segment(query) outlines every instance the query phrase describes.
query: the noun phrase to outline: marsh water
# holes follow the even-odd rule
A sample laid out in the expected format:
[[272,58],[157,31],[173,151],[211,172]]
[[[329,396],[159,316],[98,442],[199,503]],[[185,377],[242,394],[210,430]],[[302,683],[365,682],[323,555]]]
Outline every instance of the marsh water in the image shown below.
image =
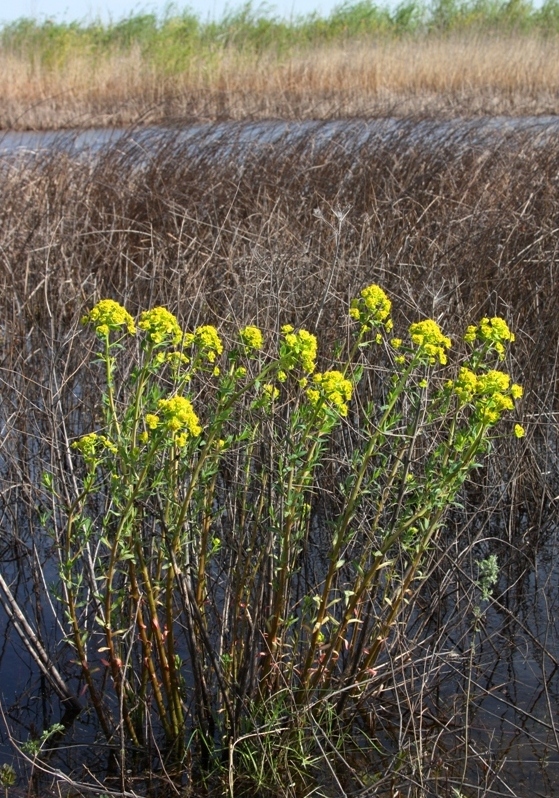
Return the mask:
[[[461,789],[464,796],[507,796],[525,798],[559,795],[559,525],[551,519],[541,526],[538,519],[525,517],[514,533],[498,520],[480,535],[476,550],[480,558],[496,552],[501,573],[492,598],[482,606],[480,615],[460,614],[447,597],[445,607],[447,628],[442,651],[435,651],[430,635],[425,636],[425,655],[441,659],[439,684],[430,697],[432,719],[440,737],[445,736],[449,760],[466,761]],[[559,134],[559,117],[503,118],[468,120],[425,120],[417,122],[394,119],[291,123],[273,121],[192,126],[186,129],[89,130],[58,132],[5,132],[0,135],[0,159],[8,168],[14,158],[43,157],[54,151],[81,158],[94,158],[107,151],[136,151],[139,163],[149,161],[154,146],[180,147],[194,158],[201,147],[211,148],[216,158],[239,158],[253,147],[282,147],[303,142],[310,151],[320,147],[343,125],[343,137],[336,140],[359,158],[360,148],[378,139],[384,141],[404,137],[409,147],[469,148],[490,149],[505,145],[509,136],[521,133],[543,147]],[[1,693],[6,725],[18,742],[37,735],[59,719],[45,679],[33,664],[14,627],[0,610],[3,632],[0,650]],[[45,598],[50,588],[36,574],[18,578],[18,567],[11,554],[3,557],[2,568],[21,606],[33,607],[34,614],[42,619],[44,636],[52,650],[59,651],[64,645],[54,609]],[[86,715],[74,723],[68,756],[80,757],[95,733]],[[12,761],[13,751],[3,727],[1,755],[4,761]],[[77,691],[81,687],[72,672],[71,657],[65,657],[69,681]],[[56,571],[51,560],[44,563],[47,580],[55,581]],[[450,765],[442,761],[438,765],[442,785]],[[558,461],[550,456],[550,468],[558,469]],[[466,719],[470,735],[464,740]],[[430,596],[436,601],[436,588]]]
[[[555,797],[559,783],[559,529],[551,527],[529,541],[500,539],[498,535],[483,535],[476,550],[480,556],[497,551],[501,575],[490,600],[482,605],[480,618],[447,596],[444,601],[443,617],[432,630],[426,629],[424,646],[414,650],[433,666],[433,678],[427,681],[423,723],[426,740],[437,739],[437,762],[426,761],[431,776],[422,795],[438,798],[451,794],[448,784],[457,785],[457,772],[464,768],[461,792],[462,796],[512,796],[516,798]],[[7,730],[18,744],[40,736],[41,732],[61,720],[61,705],[40,670],[34,664],[14,628],[0,610],[2,637],[0,652],[1,697],[4,716],[0,740],[0,762],[17,763]],[[25,581],[14,562],[1,564],[26,615],[41,620],[42,633],[71,690],[82,695],[83,684],[78,680],[71,651],[66,650],[54,611],[31,573]],[[95,720],[86,711],[75,720],[47,764],[74,774],[83,766],[99,768],[98,754],[89,762],[97,732]],[[56,579],[55,563],[43,560],[47,583],[54,596]],[[394,702],[389,686],[379,700]],[[437,599],[437,578],[432,588],[431,601]],[[380,739],[387,747],[394,746],[394,739]],[[370,796],[388,796],[387,792],[370,792]],[[20,785],[25,783],[24,769],[20,770]],[[446,752],[448,761],[441,759],[441,750]],[[466,725],[469,739],[463,738]]]
[[343,132],[343,145],[358,152],[360,148],[377,139],[381,141],[395,141],[405,139],[410,146],[449,146],[454,148],[477,146],[502,146],[509,136],[521,134],[530,136],[534,142],[544,146],[550,138],[559,135],[559,116],[544,115],[531,117],[489,117],[441,120],[435,119],[413,120],[390,117],[370,120],[280,121],[231,122],[196,124],[185,127],[106,128],[78,129],[59,131],[0,131],[0,157],[47,154],[53,151],[64,152],[71,156],[80,155],[92,156],[110,148],[125,146],[127,150],[135,149],[140,160],[149,159],[151,151],[167,142],[172,147],[180,147],[183,153],[185,143],[192,143],[192,155],[200,147],[218,147],[216,154],[225,158],[233,149],[238,156],[238,147],[248,150],[253,147],[274,145],[283,146],[304,142],[312,150],[329,142],[333,135]]

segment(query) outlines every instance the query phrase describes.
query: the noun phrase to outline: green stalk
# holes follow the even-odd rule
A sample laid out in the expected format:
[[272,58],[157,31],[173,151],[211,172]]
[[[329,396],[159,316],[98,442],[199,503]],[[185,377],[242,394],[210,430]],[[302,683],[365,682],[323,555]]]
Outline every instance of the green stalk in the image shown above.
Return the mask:
[[[285,607],[289,582],[288,578],[291,549],[291,531],[298,517],[298,508],[296,499],[301,495],[308,486],[313,473],[313,460],[321,439],[319,434],[317,434],[299,471],[290,470],[286,496],[293,494],[291,512],[287,514],[281,534],[281,550],[278,587],[274,590],[274,599],[270,617],[266,652],[262,665],[262,682],[266,683],[270,676],[278,646],[278,638],[282,615],[285,615]],[[305,440],[310,433],[314,422],[318,413],[317,409],[300,437]],[[294,487],[294,477],[297,477],[297,482]]]
[[166,645],[166,655],[169,671],[170,699],[173,704],[173,709],[174,715],[178,720],[178,724],[182,730],[184,727],[184,716],[180,692],[180,682],[176,667],[175,658],[176,649],[175,645],[174,628],[173,606],[175,579],[174,569],[170,567],[167,574],[165,599],[166,622],[166,629],[164,641]]
[[[113,732],[106,717],[100,697],[97,692],[95,685],[88,663],[86,649],[82,641],[82,635],[76,610],[76,603],[73,591],[72,584],[68,585],[68,581],[64,580],[65,586],[65,596],[68,607],[68,612],[71,622],[74,642],[84,677],[90,693],[91,699],[105,737],[109,743],[113,736]],[[71,545],[73,522],[76,511],[81,503],[87,496],[89,492],[86,488],[70,508],[66,530],[66,543],[65,548],[66,562],[69,566],[72,561]]]
[[220,421],[210,428],[204,447],[192,472],[188,489],[185,498],[183,499],[176,523],[177,531],[183,526],[196,484],[206,460],[211,452],[213,443],[218,436],[224,424],[228,417],[226,413],[231,410],[237,401],[259,380],[263,379],[272,371],[277,368],[277,363],[273,362],[264,367],[258,376],[252,379],[240,390],[233,393],[223,405],[221,408],[216,408],[215,417]]
[[111,627],[112,601],[111,588],[112,578],[115,568],[119,538],[115,537],[110,555],[109,566],[110,581],[107,581],[107,587],[105,595],[104,609],[105,613],[105,624],[104,628],[106,645],[108,650],[109,665],[115,689],[119,702],[122,707],[123,715],[128,731],[134,743],[139,744],[129,716],[127,704],[123,687],[123,676],[120,663],[121,659],[118,655]]
[[[130,523],[134,524],[131,512],[158,448],[158,443],[156,439],[149,451],[143,468],[120,515],[120,519],[115,533],[110,552],[109,561],[107,568],[104,606],[105,618],[105,639],[112,665],[113,679],[117,678],[114,685],[118,693],[120,689],[120,674],[117,667],[117,654],[111,627],[112,609],[112,585],[118,562],[118,551],[124,528]],[[137,539],[137,535],[132,528],[131,537],[131,542],[141,554],[143,561],[143,553]],[[149,582],[149,575],[146,568],[142,573],[145,579],[146,573]],[[157,618],[153,614],[153,608],[156,604],[152,597],[152,617]]]
[[[254,551],[259,521],[261,517],[265,499],[266,481],[265,476],[261,480],[258,504],[254,512],[254,519],[251,525],[253,530],[244,546],[244,541],[240,541],[236,572],[232,579],[232,583],[234,587],[233,604],[234,612],[231,629],[231,641],[240,640],[241,632],[239,628],[239,608],[243,600],[243,593],[245,604],[248,609],[250,598],[250,591],[246,588],[253,583],[255,577],[249,576],[250,564],[251,560],[250,556],[242,557],[242,554]],[[251,466],[258,424],[253,430],[253,437],[246,449],[243,482],[243,489],[242,498],[240,502],[239,517],[237,528],[243,532],[247,523],[248,508],[247,501],[250,484],[250,478]],[[231,672],[232,679],[236,679],[236,670],[234,656]],[[237,649],[233,643],[233,654]]]
[[[416,511],[407,521],[400,525],[389,535],[385,539],[370,567],[361,579],[360,584],[355,590],[348,603],[342,620],[336,630],[335,637],[331,642],[326,655],[315,671],[313,677],[306,685],[312,689],[324,678],[327,671],[331,671],[332,666],[339,654],[347,628],[365,591],[369,589],[377,574],[384,565],[384,556],[409,528],[413,526],[422,518],[432,511],[431,505],[428,503]],[[445,504],[451,494],[454,480],[460,471],[469,469],[472,460],[478,449],[487,427],[481,427],[465,456],[441,483],[441,490],[446,486],[448,490],[445,500]],[[391,625],[396,616],[405,595],[405,590],[398,595],[389,616]],[[309,647],[306,664],[310,661],[309,670],[313,662],[320,628],[315,627],[316,641],[313,648]],[[333,566],[337,559],[332,558],[328,576],[332,579],[335,574]],[[418,558],[414,571],[408,572],[410,583],[420,561]],[[428,543],[436,527],[430,527],[426,539]],[[373,661],[370,654],[365,662]],[[385,623],[383,629],[390,628]],[[359,670],[363,674],[363,665]],[[323,604],[325,594],[323,590]],[[447,454],[450,449],[447,445]],[[324,612],[322,620],[326,617]]]
[[[385,560],[384,556],[394,543],[400,538],[404,531],[430,512],[431,508],[427,506],[418,511],[401,527],[390,536],[386,540],[377,553],[368,571],[364,574],[359,583],[356,583],[354,593],[349,600],[343,617],[336,630],[335,636],[330,645],[326,656],[315,671],[312,678],[307,685],[310,690],[314,689],[323,678],[329,667],[332,660],[339,652],[343,643],[344,635],[357,607],[366,591],[377,574],[384,565]],[[314,659],[314,650],[312,654]]]
[[[347,529],[354,515],[367,469],[376,447],[378,438],[382,433],[387,420],[406,384],[415,364],[414,358],[401,376],[392,394],[378,425],[377,432],[372,435],[364,451],[361,464],[348,499],[340,522],[336,531],[336,538],[330,559],[330,566],[325,579],[320,603],[315,624],[308,647],[307,654],[301,673],[300,681],[304,688],[308,685],[309,673],[312,666],[320,637],[322,626],[326,617],[333,582],[338,570],[337,566],[344,543]],[[299,697],[303,700],[304,696],[302,692]]]
[[393,601],[388,615],[381,625],[380,629],[373,637],[374,642],[366,658],[361,667],[357,679],[357,683],[362,682],[373,667],[389,632],[401,609],[402,604],[424,555],[427,550],[433,535],[439,527],[445,508],[441,507],[436,513],[412,561],[408,567],[406,574],[396,597]]
[[131,447],[133,451],[137,447],[137,441],[138,425],[140,418],[140,412],[141,400],[149,372],[148,367],[153,353],[154,345],[151,341],[147,348],[142,368],[139,375],[135,393],[134,407],[132,427],[132,434]]
[[113,424],[116,433],[116,437],[119,441],[121,437],[121,428],[119,423],[115,405],[114,390],[113,369],[111,363],[112,360],[110,352],[111,346],[109,339],[109,333],[104,338],[104,357],[107,388],[107,397],[110,413],[108,427],[110,433]]
[[142,645],[143,673],[147,673],[147,677],[152,686],[153,692],[159,715],[167,739],[171,739],[173,735],[171,728],[168,722],[163,696],[160,689],[159,681],[153,660],[152,651],[152,642],[148,635],[147,626],[144,620],[144,614],[142,608],[143,599],[141,597],[136,575],[136,568],[134,562],[130,560],[130,583],[131,595],[136,605],[140,640]]
[[198,559],[198,570],[196,590],[196,600],[202,616],[205,614],[203,610],[205,599],[206,565],[207,557],[208,538],[212,520],[211,509],[218,473],[217,468],[212,479],[210,485],[206,487],[206,494],[204,498],[204,504],[203,517],[201,523],[201,532]]
[[136,553],[140,571],[142,575],[151,621],[152,632],[161,669],[161,678],[168,702],[168,711],[171,733],[170,741],[173,742],[179,738],[184,728],[184,719],[182,711],[182,707],[176,686],[172,684],[169,662],[166,651],[163,634],[160,627],[158,616],[157,602],[140,542],[136,541]]
[[[447,491],[443,501],[439,498],[439,506],[417,550],[415,557],[407,570],[405,578],[395,599],[392,600],[391,609],[379,632],[375,637],[375,641],[366,659],[360,668],[360,681],[364,678],[367,670],[370,670],[377,658],[385,638],[399,612],[407,591],[412,581],[423,556],[429,545],[434,533],[439,526],[441,518],[453,492],[453,482],[459,471],[468,471],[485,433],[487,426],[482,426],[471,445],[465,457],[441,484],[442,488],[446,483]],[[338,641],[342,638],[353,610],[357,604],[356,597],[360,598],[370,582],[383,559],[385,554],[389,549],[405,531],[432,510],[429,504],[419,510],[390,536],[381,547],[380,556],[368,572],[362,579],[360,588],[352,598],[348,605],[344,618],[337,631]]]

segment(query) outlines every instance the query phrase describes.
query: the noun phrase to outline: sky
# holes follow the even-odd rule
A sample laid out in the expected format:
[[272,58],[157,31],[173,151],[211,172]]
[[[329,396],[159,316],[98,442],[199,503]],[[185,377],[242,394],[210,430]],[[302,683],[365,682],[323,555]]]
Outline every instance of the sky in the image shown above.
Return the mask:
[[[41,19],[52,18],[57,21],[79,21],[100,17],[104,20],[118,20],[132,13],[145,11],[162,14],[167,4],[166,0],[149,0],[143,3],[136,0],[0,0],[0,23],[10,22],[23,16]],[[288,18],[292,15],[306,14],[316,11],[323,15],[328,14],[334,6],[340,4],[340,0],[275,0],[266,4],[276,15]],[[243,4],[241,0],[234,2],[230,0],[188,0],[184,3],[179,2],[175,5],[182,10],[186,5],[202,19],[222,17],[226,9],[233,10]],[[258,8],[259,2],[254,2],[253,7]]]

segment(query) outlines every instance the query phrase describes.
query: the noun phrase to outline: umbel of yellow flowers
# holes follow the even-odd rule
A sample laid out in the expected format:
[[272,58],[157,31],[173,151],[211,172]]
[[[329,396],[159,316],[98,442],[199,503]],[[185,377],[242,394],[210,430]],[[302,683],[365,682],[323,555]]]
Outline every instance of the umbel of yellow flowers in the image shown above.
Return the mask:
[[111,331],[119,331],[121,327],[126,327],[128,333],[133,335],[136,330],[134,321],[131,315],[118,302],[108,299],[104,299],[97,303],[82,319],[82,324],[91,323],[94,327],[97,334],[101,337],[108,337]]
[[[174,315],[164,307],[159,306],[141,313],[137,325],[127,310],[114,300],[102,299],[83,317],[82,322],[92,325],[108,348],[111,334],[135,335],[138,327],[143,335],[142,347],[153,353],[154,368],[168,362],[172,368],[189,368],[192,373],[207,364],[215,377],[221,372],[215,361],[223,352],[223,344],[216,328],[211,325],[198,326],[193,332],[184,333]],[[340,416],[346,416],[354,385],[344,372],[336,369],[315,374],[318,346],[316,336],[304,329],[295,330],[290,324],[281,328],[276,374],[277,382],[284,383],[292,373],[305,392],[308,402],[318,408],[329,408]],[[483,359],[479,358],[460,368],[458,376],[446,384],[462,406],[468,405],[473,408],[473,419],[486,427],[495,424],[504,412],[514,409],[514,402],[522,396],[522,387],[511,383],[509,374],[481,365]],[[140,441],[146,444],[152,435],[168,437],[177,447],[202,434],[202,426],[190,399],[178,394],[159,401],[143,418],[144,432],[140,434]],[[390,343],[398,352],[395,364],[415,363],[429,366],[446,364],[451,342],[434,319],[425,319],[409,325],[409,346],[400,338],[393,338]],[[351,302],[349,316],[359,324],[359,344],[372,332],[372,341],[380,344],[392,329],[391,301],[380,286],[373,284],[362,289],[358,297]],[[505,320],[499,317],[484,317],[478,324],[467,327],[464,340],[484,356],[494,352],[499,360],[503,360],[506,344],[515,340]],[[93,462],[103,453],[114,452],[115,446],[106,436],[90,433],[75,444],[89,462]],[[253,324],[239,330],[240,353],[253,360],[264,347],[263,332]],[[271,401],[279,397],[279,387],[267,382],[261,389]],[[522,426],[516,423],[513,433],[518,437],[525,435]],[[246,375],[245,367],[238,367],[234,374],[239,378]],[[181,384],[188,384],[188,375]]]

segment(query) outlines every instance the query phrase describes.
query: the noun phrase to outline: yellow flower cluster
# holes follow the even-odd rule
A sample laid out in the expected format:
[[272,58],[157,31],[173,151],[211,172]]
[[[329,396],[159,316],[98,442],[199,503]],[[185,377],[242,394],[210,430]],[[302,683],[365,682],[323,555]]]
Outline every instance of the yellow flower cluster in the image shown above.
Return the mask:
[[473,344],[477,340],[492,346],[498,354],[500,359],[503,358],[505,350],[504,343],[515,341],[515,336],[510,330],[505,320],[500,317],[485,317],[480,320],[479,325],[472,325],[468,326],[463,339],[468,343]]
[[[479,397],[477,404],[477,414],[481,421],[490,424],[496,424],[503,412],[513,410],[514,404],[509,375],[501,371],[491,370],[477,377],[477,393]],[[515,386],[515,396],[522,392],[521,386]]]
[[[467,367],[462,367],[454,384],[450,381],[449,385],[462,403],[472,402],[476,409],[476,417],[484,423],[493,424],[498,421],[503,412],[512,410],[514,406],[514,400],[521,398],[523,391],[521,386],[517,384],[510,385],[510,376],[502,371],[490,370],[485,373],[477,375]],[[515,434],[519,437],[515,427]]]
[[409,328],[409,333],[412,341],[418,348],[420,355],[425,355],[429,363],[433,364],[438,360],[440,364],[445,365],[447,361],[446,350],[450,348],[451,344],[450,339],[443,334],[438,324],[432,319],[425,320],[411,324]]
[[459,399],[464,405],[473,399],[477,389],[477,375],[467,367],[462,367],[455,382],[449,381],[447,386],[452,388]]
[[150,342],[156,345],[169,342],[176,346],[181,342],[183,334],[176,317],[164,307],[157,307],[150,310],[142,312],[138,325],[146,334],[146,336]]
[[306,391],[307,396],[312,405],[316,405],[325,400],[329,404],[342,416],[347,416],[348,408],[348,403],[351,399],[353,388],[352,383],[339,371],[334,370],[314,375],[313,382],[316,387],[310,388]]
[[514,406],[512,400],[509,396],[499,393],[497,393],[478,401],[476,408],[477,412],[477,418],[485,424],[492,425],[498,422],[503,412],[512,410]]
[[260,350],[263,348],[263,335],[261,331],[258,327],[249,325],[239,331],[239,336],[243,344],[247,349]]
[[[190,400],[181,396],[175,396],[168,399],[161,399],[158,403],[158,407],[163,417],[163,422],[166,429],[173,434],[175,443],[180,446],[184,446],[189,437],[195,437],[201,434],[202,428]],[[155,429],[161,424],[161,419],[156,414],[145,414],[145,424],[151,429]]]
[[90,323],[94,326],[96,333],[102,337],[108,336],[110,331],[119,330],[122,326],[126,327],[129,334],[133,335],[136,331],[134,321],[131,315],[116,301],[108,299],[100,300],[81,320],[82,324]]
[[477,377],[477,393],[487,396],[505,392],[509,389],[510,383],[510,376],[504,372],[493,370],[489,370],[489,371]]
[[223,345],[216,328],[211,325],[204,325],[196,328],[195,333],[187,333],[184,337],[185,345],[190,346],[196,346],[202,351],[209,363],[214,363],[217,356],[223,352]]
[[390,318],[391,304],[390,300],[382,288],[375,284],[364,288],[360,293],[360,297],[353,299],[350,306],[349,314],[352,319],[359,321],[364,325],[376,326],[383,325],[387,331],[391,330],[393,325]]
[[302,329],[296,332],[291,325],[285,325],[280,329],[284,337],[280,344],[280,362],[281,370],[288,371],[298,366],[306,373],[311,373],[316,369],[317,346],[317,341],[316,336],[306,330]]
[[152,430],[156,429],[159,424],[160,419],[157,415],[153,414],[146,414],[145,418],[145,422],[147,427]]
[[189,364],[190,360],[187,355],[180,351],[173,351],[167,353],[165,357],[165,361],[169,364],[173,372],[177,372],[182,366]]
[[278,400],[280,392],[278,388],[272,384],[267,383],[262,386],[262,391],[267,400],[273,401]]
[[106,450],[115,455],[118,450],[115,444],[110,441],[106,436],[95,433],[89,433],[73,443],[72,448],[80,451],[86,460],[94,460],[100,450]]

